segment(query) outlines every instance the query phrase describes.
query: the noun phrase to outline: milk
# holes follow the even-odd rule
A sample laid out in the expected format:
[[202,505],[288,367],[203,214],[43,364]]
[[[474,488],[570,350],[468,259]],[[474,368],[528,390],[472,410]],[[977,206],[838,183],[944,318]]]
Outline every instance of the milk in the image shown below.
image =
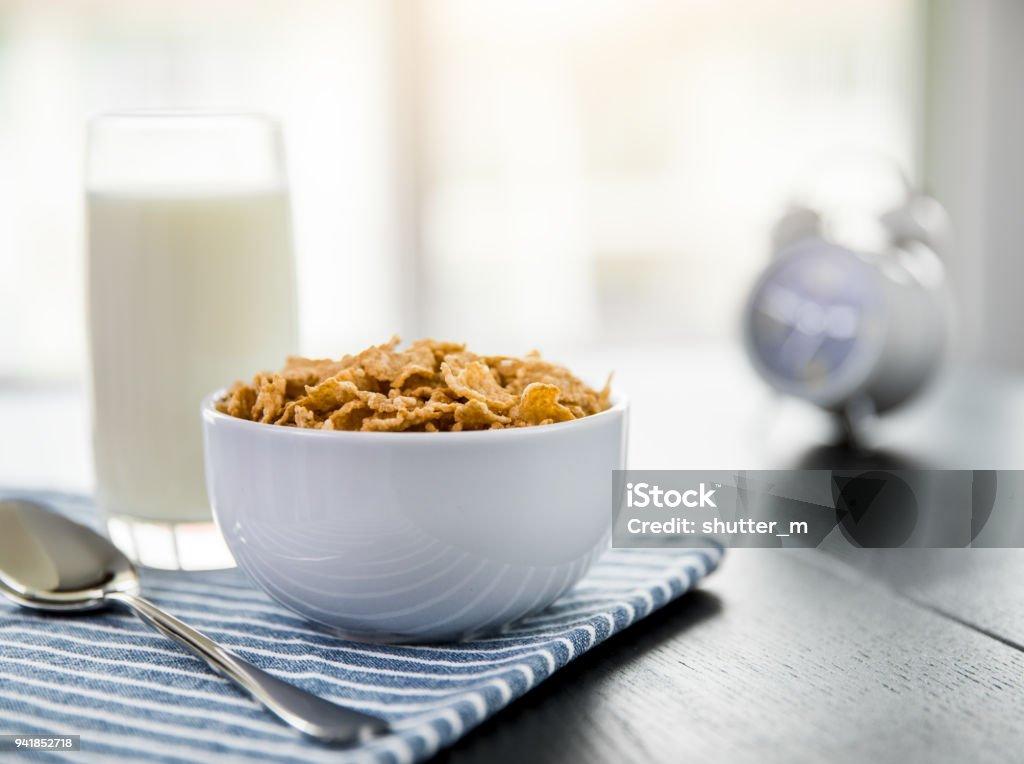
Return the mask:
[[265,188],[188,191],[89,189],[87,193],[89,237],[89,307],[93,385],[92,393],[98,505],[107,516],[168,522],[208,522],[211,516],[204,481],[199,406],[204,395],[260,370],[280,367],[286,355],[296,351],[296,317],[288,195],[282,188]]

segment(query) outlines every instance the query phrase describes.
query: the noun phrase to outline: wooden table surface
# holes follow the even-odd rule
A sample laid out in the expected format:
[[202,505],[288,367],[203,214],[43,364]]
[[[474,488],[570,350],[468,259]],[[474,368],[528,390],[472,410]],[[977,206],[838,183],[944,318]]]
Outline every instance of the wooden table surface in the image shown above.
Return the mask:
[[[585,655],[463,739],[436,760],[458,764],[505,762],[685,762],[1024,761],[1024,550],[804,550],[733,549],[705,585]],[[635,468],[722,469],[844,466],[853,461],[890,465],[1001,469],[1024,468],[1024,384],[1011,377],[952,371],[919,403],[876,424],[866,456],[828,447],[833,434],[828,420],[806,406],[771,397],[732,351],[665,352],[605,352],[568,360],[597,379],[614,367],[618,389],[630,391],[632,403],[630,466]],[[0,393],[0,483],[88,489],[85,418],[80,395],[11,390]],[[45,411],[61,418],[46,426]]]

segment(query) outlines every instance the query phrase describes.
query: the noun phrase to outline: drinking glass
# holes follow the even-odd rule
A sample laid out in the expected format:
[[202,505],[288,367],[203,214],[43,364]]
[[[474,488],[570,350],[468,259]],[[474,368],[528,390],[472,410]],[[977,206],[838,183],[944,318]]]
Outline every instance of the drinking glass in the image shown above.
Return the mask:
[[98,505],[113,541],[134,560],[146,566],[170,569],[210,569],[234,565],[213,522],[205,488],[199,408],[204,395],[265,368],[275,368],[295,349],[297,329],[290,210],[280,128],[274,119],[250,113],[140,112],[104,114],[90,122],[86,158],[86,198],[88,230],[88,289],[93,439]]

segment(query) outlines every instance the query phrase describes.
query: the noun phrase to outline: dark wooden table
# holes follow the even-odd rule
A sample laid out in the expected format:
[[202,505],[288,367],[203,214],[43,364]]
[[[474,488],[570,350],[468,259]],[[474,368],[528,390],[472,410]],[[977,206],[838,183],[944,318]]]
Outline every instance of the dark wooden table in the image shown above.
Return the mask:
[[[460,764],[480,762],[621,762],[1024,761],[1024,551],[1015,549],[927,550],[873,550],[838,548],[830,550],[732,549],[721,568],[703,586],[587,654],[476,730],[436,760]],[[620,387],[631,391],[634,404],[630,464],[636,468],[761,468],[846,466],[851,463],[997,469],[1024,468],[1024,384],[1011,377],[952,371],[917,404],[875,425],[867,453],[831,447],[831,424],[811,409],[770,397],[734,355],[699,362],[691,356],[673,363],[631,358],[619,376]],[[687,391],[674,405],[665,402],[667,392]],[[579,359],[601,368],[606,358]]]

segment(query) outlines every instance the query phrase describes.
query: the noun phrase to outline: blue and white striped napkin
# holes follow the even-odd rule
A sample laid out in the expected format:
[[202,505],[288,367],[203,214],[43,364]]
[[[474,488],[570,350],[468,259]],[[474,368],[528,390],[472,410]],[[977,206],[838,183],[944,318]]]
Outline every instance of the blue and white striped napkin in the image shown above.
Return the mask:
[[[578,586],[547,609],[486,640],[438,646],[374,646],[338,640],[283,608],[252,587],[238,570],[204,573],[144,572],[143,594],[255,664],[341,704],[379,714],[390,720],[396,732],[358,749],[333,750],[304,739],[266,713],[203,663],[129,615],[116,610],[81,616],[46,615],[24,611],[0,602],[0,734],[80,734],[82,751],[63,754],[69,761],[152,760],[159,762],[257,760],[276,762],[324,761],[415,762],[430,757],[587,650],[681,595],[719,564],[721,550],[622,550],[609,550]],[[62,494],[18,492],[17,496],[50,503],[82,523],[96,523],[90,498]]]

